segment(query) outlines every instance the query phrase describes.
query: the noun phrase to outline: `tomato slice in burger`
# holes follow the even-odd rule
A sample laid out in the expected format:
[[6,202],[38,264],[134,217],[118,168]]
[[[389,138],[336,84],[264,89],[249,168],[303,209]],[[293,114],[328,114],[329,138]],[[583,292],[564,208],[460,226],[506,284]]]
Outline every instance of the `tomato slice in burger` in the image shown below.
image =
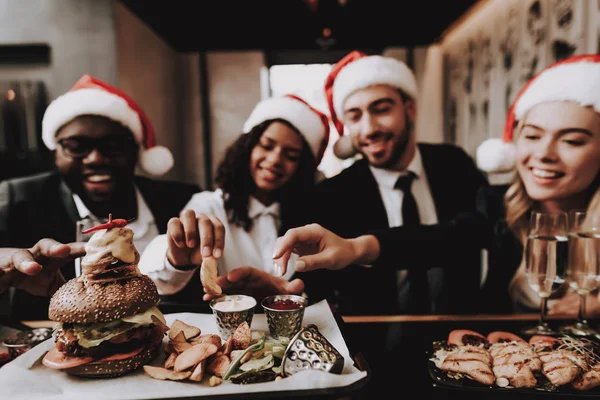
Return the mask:
[[46,367],[56,369],[66,369],[86,364],[95,360],[91,357],[74,357],[68,356],[64,353],[57,350],[55,345],[44,357],[42,362]]
[[95,360],[99,362],[111,361],[115,361],[122,360],[133,357],[141,352],[144,348],[144,346],[142,346],[132,351],[125,353],[118,353]]
[[470,330],[454,330],[450,332],[447,340],[449,344],[459,345],[459,346],[472,344],[470,345],[487,344],[488,341],[487,338],[478,332]]
[[495,331],[488,334],[487,338],[490,343],[510,342],[514,341],[526,343],[524,339],[514,333],[502,331]]
[[560,342],[559,339],[550,336],[542,335],[535,335],[530,338],[528,343],[532,346],[543,347],[553,347]]

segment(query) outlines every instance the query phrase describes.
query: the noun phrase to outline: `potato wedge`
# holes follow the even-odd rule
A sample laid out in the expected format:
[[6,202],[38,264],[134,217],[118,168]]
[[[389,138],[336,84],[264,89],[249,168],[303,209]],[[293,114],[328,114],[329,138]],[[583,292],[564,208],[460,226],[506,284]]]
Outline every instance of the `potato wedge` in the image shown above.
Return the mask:
[[246,321],[245,321],[239,325],[233,335],[233,348],[237,350],[240,349],[242,350],[247,348],[250,344],[252,339],[252,335],[250,327]]
[[175,361],[177,357],[177,353],[171,353],[164,363],[164,368],[168,369],[172,369],[174,366]]
[[222,340],[220,336],[216,334],[205,334],[197,337],[191,340],[190,343],[196,345],[194,344],[207,343],[211,343],[218,347],[219,351],[222,347]]
[[174,341],[173,340],[172,345],[177,354],[183,353],[186,350],[192,347],[193,346],[191,343],[185,342],[178,342]]
[[171,340],[173,342],[186,343],[185,333],[184,335],[183,331],[179,331]]
[[212,360],[206,367],[207,372],[214,374],[215,376],[222,377],[227,370],[231,362],[228,356],[222,355]]
[[206,367],[206,360],[203,360],[195,367],[189,379],[196,382],[201,382],[203,378]]
[[209,343],[200,343],[193,346],[177,356],[174,366],[174,371],[183,371],[196,365],[207,358],[214,354],[218,351],[217,347],[213,344]]
[[144,370],[151,378],[161,380],[173,380],[177,381],[186,379],[192,375],[192,371],[178,372],[168,369],[146,365],[143,365]]
[[201,280],[204,290],[207,294],[217,295],[221,295],[222,291],[221,287],[217,285],[218,271],[218,262],[215,258],[211,257],[207,257],[203,259],[200,269],[200,276]]
[[170,356],[170,354],[175,353],[177,354],[177,352],[174,347],[173,344],[175,342],[170,341],[165,345],[164,349],[164,353],[166,357]]
[[230,355],[233,349],[233,336],[230,336],[227,340],[223,346],[223,353],[226,355]]
[[183,332],[185,340],[189,340],[201,334],[201,329],[197,327],[189,325],[182,321],[178,319],[173,322],[173,323],[169,331],[169,338],[172,340],[179,335],[180,332]]

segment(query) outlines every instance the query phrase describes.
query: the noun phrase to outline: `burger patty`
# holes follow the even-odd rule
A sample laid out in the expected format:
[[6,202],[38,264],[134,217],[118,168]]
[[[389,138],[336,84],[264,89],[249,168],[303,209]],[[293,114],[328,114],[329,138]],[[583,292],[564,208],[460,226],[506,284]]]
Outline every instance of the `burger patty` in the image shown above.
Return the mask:
[[129,352],[149,342],[148,338],[152,336],[154,331],[157,326],[153,325],[138,327],[134,328],[101,343],[97,346],[86,348],[79,345],[78,339],[73,330],[68,324],[64,324],[63,328],[56,330],[56,344],[57,350],[64,353],[69,356],[91,356],[95,358],[100,358],[106,355]]
[[138,268],[136,265],[124,264],[118,267],[112,267],[99,273],[91,274],[86,274],[86,280],[91,283],[99,283],[112,282],[117,280],[124,279],[139,275]]

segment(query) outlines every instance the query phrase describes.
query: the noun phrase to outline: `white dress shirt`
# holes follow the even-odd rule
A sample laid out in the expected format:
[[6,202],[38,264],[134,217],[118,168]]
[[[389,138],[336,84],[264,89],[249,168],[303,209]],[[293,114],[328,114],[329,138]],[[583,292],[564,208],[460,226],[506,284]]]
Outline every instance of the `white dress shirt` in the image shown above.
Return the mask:
[[[134,234],[133,241],[136,248],[140,254],[143,252],[152,239],[154,239],[159,233],[154,217],[140,192],[136,186],[135,190],[138,213],[137,217],[134,221],[127,223],[127,228],[131,229]],[[98,224],[103,223],[108,216],[100,218],[92,214],[90,210],[85,205],[79,196],[75,194],[73,194],[74,201],[81,219],[88,218],[94,221]],[[120,218],[119,216],[114,216],[115,219]]]
[[[280,217],[280,203],[274,203],[267,207],[254,198],[250,196],[248,215],[253,221],[252,227],[248,233],[242,227],[230,223],[227,217],[223,200],[223,192],[219,189],[213,192],[207,191],[195,194],[184,208],[193,210],[198,213],[215,215],[222,222],[225,228],[225,244],[223,254],[219,261],[218,276],[222,276],[241,266],[250,266],[261,269],[269,273],[273,273],[273,252],[281,222]],[[161,295],[172,294],[177,292],[184,288],[192,277],[194,270],[182,271],[175,268],[167,261],[166,256],[168,244],[166,235],[159,235],[149,244],[140,261],[140,270],[154,280]],[[294,273],[294,264],[297,257],[293,254],[283,278],[289,280]]]
[[406,171],[396,171],[378,168],[371,166],[369,167],[377,182],[379,189],[386,211],[388,218],[389,227],[397,227],[403,224],[401,213],[402,203],[405,194],[400,190],[394,187],[399,177],[403,175],[407,175],[409,170],[416,175],[411,187],[411,191],[418,206],[420,220],[421,224],[428,225],[437,224],[438,222],[435,206],[422,163],[420,152],[417,148],[414,156]]
[[[396,171],[369,166],[378,186],[388,218],[388,223],[390,228],[400,226],[403,224],[401,209],[404,197],[404,193],[400,189],[396,189],[395,185],[399,177],[403,175],[407,175],[409,171],[413,172],[416,176],[411,185],[411,191],[418,206],[420,221],[422,225],[430,225],[437,224],[438,220],[434,202],[423,165],[419,149],[417,148],[414,156],[406,171]],[[430,296],[436,298],[443,279],[441,268],[432,268],[427,272],[430,292]],[[398,299],[400,304],[405,304],[409,290],[406,280],[407,276],[407,270],[397,270]]]

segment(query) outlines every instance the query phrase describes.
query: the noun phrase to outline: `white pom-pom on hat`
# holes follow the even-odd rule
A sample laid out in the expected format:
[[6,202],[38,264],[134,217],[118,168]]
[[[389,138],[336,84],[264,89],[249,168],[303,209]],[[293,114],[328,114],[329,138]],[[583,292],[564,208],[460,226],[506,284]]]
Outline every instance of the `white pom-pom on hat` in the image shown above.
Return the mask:
[[142,169],[151,175],[160,176],[165,174],[174,166],[174,159],[171,152],[166,147],[157,145],[151,148],[142,150],[139,157],[139,164]]
[[500,138],[492,138],[484,141],[477,149],[476,154],[477,166],[482,170],[488,172],[507,172],[513,169],[515,160],[515,147],[513,143],[508,143]]

